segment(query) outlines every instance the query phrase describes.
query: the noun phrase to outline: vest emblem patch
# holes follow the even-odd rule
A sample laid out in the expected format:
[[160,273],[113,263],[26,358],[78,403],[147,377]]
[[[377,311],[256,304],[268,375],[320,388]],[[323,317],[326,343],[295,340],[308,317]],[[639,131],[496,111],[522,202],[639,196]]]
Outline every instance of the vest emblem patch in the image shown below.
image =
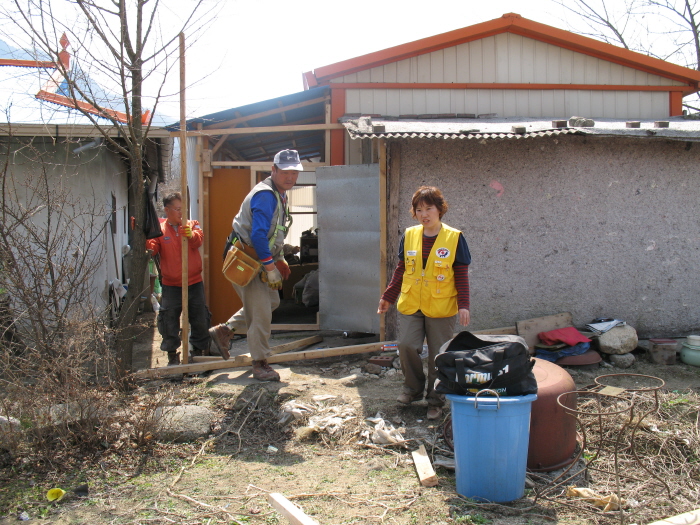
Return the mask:
[[440,258],[446,258],[450,256],[450,250],[446,248],[442,247],[444,248],[438,248],[436,251],[436,256]]

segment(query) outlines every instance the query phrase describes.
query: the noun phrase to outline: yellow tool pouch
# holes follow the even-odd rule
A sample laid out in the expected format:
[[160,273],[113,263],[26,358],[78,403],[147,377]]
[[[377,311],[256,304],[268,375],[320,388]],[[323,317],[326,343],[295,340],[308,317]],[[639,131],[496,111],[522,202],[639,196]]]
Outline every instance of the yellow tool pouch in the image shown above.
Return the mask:
[[225,277],[232,283],[241,286],[247,286],[251,281],[260,271],[262,264],[257,260],[250,256],[237,246],[238,242],[227,251],[222,270]]

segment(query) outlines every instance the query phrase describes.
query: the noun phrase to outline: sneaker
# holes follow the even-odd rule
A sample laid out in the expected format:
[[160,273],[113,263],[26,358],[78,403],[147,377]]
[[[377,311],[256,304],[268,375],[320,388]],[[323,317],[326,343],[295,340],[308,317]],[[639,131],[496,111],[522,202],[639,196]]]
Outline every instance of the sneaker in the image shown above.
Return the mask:
[[169,352],[167,353],[168,357],[168,365],[166,366],[173,366],[180,365],[180,356],[179,352]]
[[224,324],[220,324],[209,329],[209,334],[213,343],[224,360],[228,360],[230,357],[229,346],[230,348],[230,343],[234,335],[234,331],[229,328]]
[[269,365],[266,360],[255,361],[255,359],[252,363],[252,368],[253,376],[256,380],[263,381],[280,381],[280,377],[278,373],[273,369]]
[[423,397],[423,393],[417,394],[410,394],[404,392],[398,396],[397,401],[400,403],[407,405],[411,404],[414,401],[420,401]]

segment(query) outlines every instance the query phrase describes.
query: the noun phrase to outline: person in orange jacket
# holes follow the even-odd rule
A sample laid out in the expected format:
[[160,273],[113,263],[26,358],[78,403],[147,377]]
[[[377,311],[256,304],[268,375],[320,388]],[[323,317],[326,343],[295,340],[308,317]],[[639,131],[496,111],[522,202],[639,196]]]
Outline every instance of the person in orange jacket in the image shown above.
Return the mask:
[[188,238],[188,315],[190,327],[190,335],[191,355],[201,355],[209,348],[210,342],[209,330],[211,314],[206,304],[202,276],[202,261],[199,248],[203,243],[204,234],[197,220],[189,220],[185,226],[182,225],[182,198],[179,192],[167,194],[163,199],[166,218],[159,220],[163,236],[148,240],[146,246],[153,254],[160,254],[160,261],[162,280],[162,298],[157,322],[158,330],[162,337],[161,350],[168,353],[168,366],[181,364],[178,349],[181,345],[180,332],[180,318],[182,311],[182,235]]

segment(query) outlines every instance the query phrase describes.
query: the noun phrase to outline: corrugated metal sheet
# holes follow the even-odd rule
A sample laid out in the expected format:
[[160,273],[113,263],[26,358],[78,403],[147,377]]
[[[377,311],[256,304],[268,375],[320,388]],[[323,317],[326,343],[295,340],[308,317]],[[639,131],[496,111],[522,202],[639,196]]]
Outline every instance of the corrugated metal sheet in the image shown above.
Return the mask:
[[[264,133],[248,135],[230,135],[224,144],[244,160],[253,161],[270,161],[278,151],[289,148],[298,150],[302,158],[307,159],[325,156],[324,138],[325,131],[288,131],[276,133]],[[216,128],[218,124],[242,117],[253,115],[276,109],[330,96],[330,88],[320,87],[242,106],[188,120],[187,125],[188,130],[194,130],[197,123],[203,124],[205,129]],[[313,104],[249,120],[238,126],[262,127],[301,124],[316,124],[325,122],[325,100]],[[167,128],[174,131],[179,129],[179,123],[175,123]],[[214,141],[219,140],[215,135]]]
[[507,133],[469,133],[465,134],[459,133],[413,133],[409,132],[379,133],[371,133],[365,134],[359,133],[351,135],[352,139],[375,138],[394,138],[417,139],[520,139],[538,137],[544,137],[579,133],[578,129],[565,129],[556,129],[527,132],[523,134]]
[[333,166],[317,168],[317,194],[318,204],[320,291],[320,323],[322,329],[327,329],[375,333],[379,333],[379,317],[376,313],[378,299],[381,293],[379,278],[380,250],[379,197],[379,168],[377,164],[353,166]]
[[[353,117],[347,116],[342,120],[351,139],[393,138],[416,139],[513,139],[540,138],[571,134],[606,136],[624,136],[642,138],[662,138],[670,140],[700,141],[700,120],[677,118],[665,120],[669,122],[669,128],[656,128],[654,120],[639,120],[640,128],[628,128],[625,120],[615,120],[611,119],[595,120],[593,127],[574,127],[552,128],[552,120],[523,119],[482,118],[466,119],[462,118],[444,119],[403,119],[375,117]],[[525,133],[513,133],[513,127],[525,127]]]
[[376,82],[389,82],[412,83],[420,82],[441,83],[445,82],[468,83],[533,83],[627,85],[682,85],[682,83],[566,49],[512,33],[503,33],[496,35],[425,54],[333,79],[331,83]]

